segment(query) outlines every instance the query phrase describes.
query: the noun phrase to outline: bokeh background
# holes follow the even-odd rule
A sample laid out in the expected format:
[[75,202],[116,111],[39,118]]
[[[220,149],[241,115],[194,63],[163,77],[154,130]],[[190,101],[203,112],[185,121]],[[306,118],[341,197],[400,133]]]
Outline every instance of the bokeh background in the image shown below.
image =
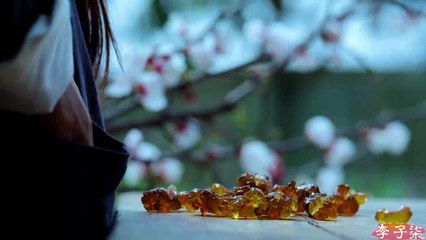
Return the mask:
[[397,197],[426,198],[426,191],[424,177],[426,166],[426,2],[418,0],[397,1],[313,0],[290,1],[270,0],[236,0],[218,1],[196,0],[109,0],[109,10],[121,57],[121,67],[116,60],[112,63],[109,81],[101,84],[102,106],[108,129],[115,136],[126,143],[132,154],[128,170],[119,191],[143,190],[173,184],[180,190],[209,187],[215,181],[230,187],[235,186],[235,179],[242,173],[248,171],[269,175],[276,183],[286,183],[294,178],[299,182],[317,183],[326,192],[343,182],[374,197]]

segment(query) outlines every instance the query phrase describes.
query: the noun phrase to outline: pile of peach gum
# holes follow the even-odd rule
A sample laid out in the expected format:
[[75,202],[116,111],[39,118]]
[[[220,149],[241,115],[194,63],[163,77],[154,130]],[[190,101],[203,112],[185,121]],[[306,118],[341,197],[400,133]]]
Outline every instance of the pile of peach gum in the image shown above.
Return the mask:
[[222,185],[217,183],[213,183],[210,190],[199,189],[195,189],[189,192],[181,192],[177,193],[175,187],[169,187],[168,189],[158,188],[143,193],[141,200],[146,210],[151,213],[164,213],[175,212],[183,207],[188,211],[195,211],[200,210],[202,216],[206,216],[211,214],[222,217],[230,217],[236,219],[290,219],[292,216],[306,214],[313,219],[331,221],[336,219],[338,215],[345,216],[352,216],[356,214],[359,209],[359,206],[365,203],[367,198],[366,194],[353,191],[349,186],[345,184],[339,185],[335,193],[329,196],[320,192],[318,186],[303,184],[297,187],[295,181],[292,181],[286,185],[276,185],[272,187],[268,178],[264,176],[245,173],[240,176],[237,180],[237,186],[231,191],[227,189]]

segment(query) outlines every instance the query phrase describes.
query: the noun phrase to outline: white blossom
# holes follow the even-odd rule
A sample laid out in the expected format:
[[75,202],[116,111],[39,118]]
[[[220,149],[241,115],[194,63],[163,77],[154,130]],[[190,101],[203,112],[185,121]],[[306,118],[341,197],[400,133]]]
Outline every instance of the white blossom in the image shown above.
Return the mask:
[[144,72],[135,76],[135,89],[140,98],[141,104],[149,111],[157,112],[162,110],[167,107],[168,101],[165,95],[165,91],[164,86],[162,82],[161,77],[158,73],[152,72]]
[[264,21],[260,19],[252,19],[244,23],[243,29],[243,33],[250,43],[257,45],[263,45],[265,41],[266,33],[266,25]]
[[214,61],[216,44],[215,39],[213,35],[209,34],[210,35],[205,36],[203,40],[196,43],[189,47],[188,51],[189,59],[194,67],[197,71],[204,72],[208,70],[212,65]]
[[135,186],[136,185],[145,177],[146,169],[146,165],[139,162],[133,161],[129,161],[128,163],[126,172],[123,179],[124,179],[124,182],[131,186]]
[[386,152],[393,155],[399,155],[403,153],[407,148],[411,138],[411,132],[402,122],[398,121],[394,121],[385,125],[384,129],[379,129],[375,128],[371,129],[367,132],[367,147],[372,153],[376,154],[380,154]]
[[161,152],[159,148],[155,145],[151,143],[147,142],[142,142],[138,144],[138,145],[135,152],[135,157],[137,160],[144,161],[157,161],[161,156]]
[[170,34],[184,39],[187,38],[190,32],[190,27],[188,23],[184,18],[183,16],[175,12],[173,12],[168,16],[168,20],[166,24],[165,25],[165,30]]
[[403,153],[406,149],[407,148],[411,138],[411,133],[410,131],[402,122],[398,121],[395,121],[388,123],[385,128],[385,130],[387,133],[389,141],[388,149],[387,149],[389,153],[395,155],[399,155]]
[[215,42],[215,52],[218,54],[226,54],[226,57],[229,57],[229,53],[232,53],[233,49],[234,47],[235,49],[235,44],[240,44],[240,42],[236,39],[235,34],[236,36],[236,30],[232,24],[228,21],[221,21],[216,24],[214,32]]
[[346,138],[337,138],[329,148],[326,154],[325,155],[325,160],[327,165],[330,166],[334,166],[341,167],[352,160],[355,155],[356,151],[356,148],[354,144],[350,139]]
[[108,84],[105,90],[105,94],[107,97],[114,98],[121,98],[130,95],[132,91],[133,90],[131,81],[127,80],[129,79],[123,74],[122,75],[114,77]]
[[196,120],[190,119],[191,120],[183,121],[179,121],[174,124],[174,133],[173,131],[174,142],[177,147],[182,150],[187,150],[191,148],[197,144],[201,137],[201,132],[199,124]]
[[161,75],[163,81],[165,86],[169,88],[169,87],[173,87],[177,85],[180,81],[182,77],[182,75],[187,69],[185,58],[183,54],[179,54],[175,53],[177,54],[172,54],[169,59],[164,62]]
[[180,182],[184,172],[184,165],[178,159],[172,158],[165,158],[160,161],[153,163],[151,167],[151,171],[153,175],[159,178],[162,182],[170,184],[172,183],[176,183]]
[[318,172],[316,178],[316,183],[319,187],[320,191],[329,194],[333,194],[336,190],[338,185],[344,183],[345,174],[344,173],[343,169],[338,167],[322,167]]
[[276,62],[281,62],[285,60],[295,48],[297,44],[301,41],[301,37],[299,33],[296,32],[292,29],[286,26],[280,22],[276,22],[271,24],[267,27],[266,34],[265,50],[268,55]]
[[367,143],[367,147],[371,153],[375,154],[381,154],[387,151],[389,140],[387,136],[387,132],[382,129],[373,128],[368,130],[366,138]]
[[319,61],[314,57],[306,53],[299,53],[297,56],[293,57],[291,61],[288,65],[288,70],[293,71],[299,72],[306,73],[312,72],[320,67],[321,62]]
[[316,116],[311,118],[306,122],[304,131],[307,138],[310,141],[318,147],[322,149],[326,149],[333,141],[335,137],[335,125],[327,118],[323,116]]
[[126,135],[124,139],[124,143],[126,146],[129,152],[132,153],[136,150],[139,144],[139,143],[143,141],[143,135],[141,131],[137,129],[131,129]]
[[148,71],[152,71],[157,73],[160,75],[165,87],[171,87],[175,86],[180,82],[182,75],[187,69],[185,57],[173,44],[160,44],[155,50],[151,52],[150,56],[147,58],[145,68]]
[[272,150],[264,143],[260,141],[250,141],[243,144],[241,148],[240,155],[240,164],[244,172],[257,173],[255,174],[265,175],[271,177],[276,170],[278,164],[280,164],[280,160],[277,154]]

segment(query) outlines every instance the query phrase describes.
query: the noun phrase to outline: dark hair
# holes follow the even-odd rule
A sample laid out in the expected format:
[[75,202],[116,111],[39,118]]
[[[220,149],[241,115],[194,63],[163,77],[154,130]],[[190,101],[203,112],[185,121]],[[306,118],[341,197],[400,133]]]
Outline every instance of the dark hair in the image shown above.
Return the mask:
[[104,47],[106,52],[105,78],[107,78],[109,70],[110,51],[112,46],[117,54],[117,48],[114,35],[111,29],[106,6],[105,0],[75,0],[81,24],[86,43],[89,53],[90,60],[92,64],[95,78],[97,78],[100,70]]
[[38,18],[41,13],[50,17],[53,7],[54,0],[33,1],[35,0],[15,0],[13,1],[0,1],[0,28],[8,32],[2,40],[2,46],[0,56],[0,61],[11,59],[18,53],[29,31],[34,23]]

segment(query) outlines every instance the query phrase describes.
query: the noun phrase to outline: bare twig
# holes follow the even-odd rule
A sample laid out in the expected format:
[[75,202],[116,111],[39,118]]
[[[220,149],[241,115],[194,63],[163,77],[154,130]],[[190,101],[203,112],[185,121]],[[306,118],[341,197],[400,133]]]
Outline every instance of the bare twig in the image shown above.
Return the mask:
[[166,123],[171,121],[182,120],[190,118],[196,118],[200,120],[209,120],[215,115],[222,113],[231,111],[236,105],[257,88],[259,82],[255,80],[247,80],[241,84],[227,94],[222,102],[210,108],[206,109],[192,110],[177,112],[164,112],[157,116],[143,120],[132,121],[124,124],[120,124],[114,125],[109,126],[109,132],[115,133],[125,131],[132,128],[155,127],[161,127]]
[[220,78],[226,77],[245,70],[249,67],[267,61],[268,59],[267,57],[263,55],[259,55],[259,56],[248,61],[247,62],[235,67],[221,72],[215,73],[205,73],[192,79],[187,81],[183,81],[177,85],[167,90],[168,93],[180,90],[190,86],[193,86],[200,83],[205,81],[206,80]]
[[140,101],[134,96],[129,97],[131,98],[127,98],[113,105],[114,106],[104,108],[102,112],[103,114],[104,119],[107,123],[118,116],[122,116],[129,112],[133,110],[138,106],[140,106]]
[[359,67],[363,69],[366,73],[370,75],[374,75],[374,71],[370,68],[363,58],[357,53],[351,49],[348,48],[341,45],[338,46],[340,50],[346,53],[357,63]]
[[[227,77],[244,70],[252,66],[266,61],[267,57],[263,55],[259,55],[258,57],[252,59],[247,62],[235,67],[221,72],[215,73],[205,73],[191,80],[181,82],[181,83],[171,88],[167,89],[168,94],[184,89],[188,87],[196,85],[210,79],[213,79]],[[130,102],[126,102],[120,105],[105,109],[104,111],[104,119],[107,124],[112,120],[116,118],[120,117],[126,114],[134,109],[140,105],[140,102],[136,99],[134,99]]]
[[387,3],[392,4],[401,8],[409,14],[414,14],[420,16],[426,17],[426,14],[422,11],[411,6],[406,4],[406,3],[400,1],[394,0],[381,0],[385,3]]

